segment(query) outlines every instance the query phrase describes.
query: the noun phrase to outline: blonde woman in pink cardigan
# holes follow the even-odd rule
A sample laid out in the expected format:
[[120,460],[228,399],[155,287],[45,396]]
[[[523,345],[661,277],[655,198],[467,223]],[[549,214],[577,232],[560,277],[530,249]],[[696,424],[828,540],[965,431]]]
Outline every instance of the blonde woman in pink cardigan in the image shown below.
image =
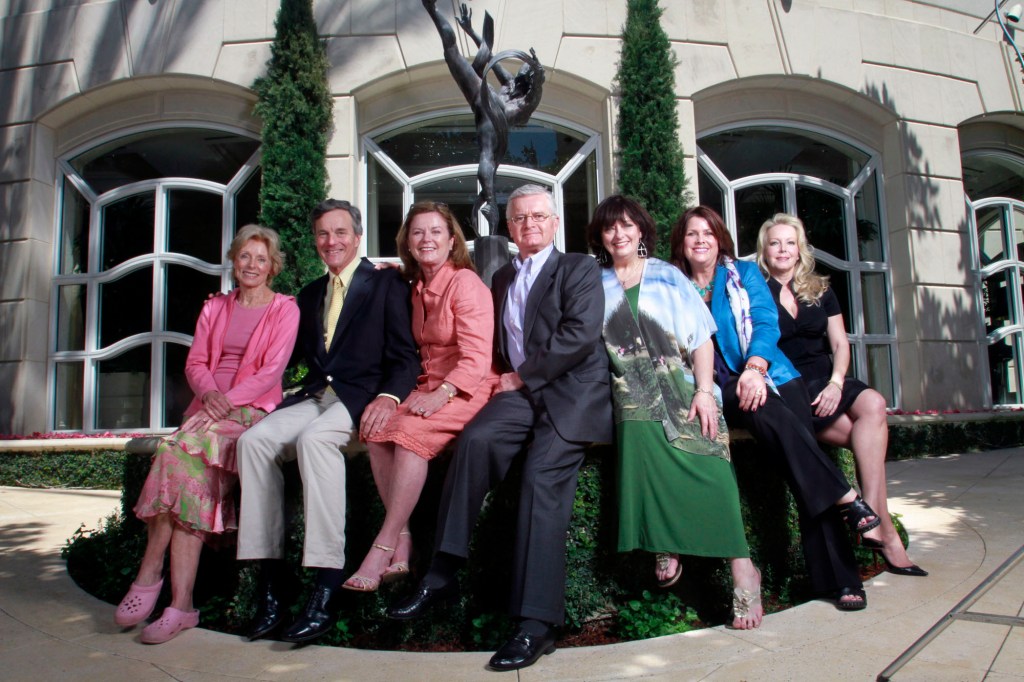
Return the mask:
[[275,408],[282,398],[281,381],[297,335],[299,311],[293,297],[274,293],[269,286],[284,264],[276,232],[254,224],[240,229],[228,252],[237,286],[230,294],[209,299],[202,309],[184,371],[195,396],[185,412],[186,419],[182,427],[160,445],[134,511],[147,524],[148,540],[141,566],[131,588],[118,607],[114,619],[121,627],[131,627],[150,617],[162,587],[165,554],[170,553],[171,602],[159,618],[142,630],[141,642],[153,644],[167,641],[183,630],[198,625],[198,611],[192,607],[192,593],[203,543],[224,544],[224,535],[237,529],[234,490],[238,479],[235,458],[236,438]]

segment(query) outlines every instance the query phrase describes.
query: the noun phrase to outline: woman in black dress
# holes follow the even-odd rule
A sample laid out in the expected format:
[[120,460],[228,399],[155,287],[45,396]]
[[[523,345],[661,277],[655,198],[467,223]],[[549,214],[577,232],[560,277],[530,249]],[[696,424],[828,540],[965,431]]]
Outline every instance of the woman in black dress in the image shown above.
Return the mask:
[[881,525],[863,537],[864,545],[882,554],[889,572],[910,576],[924,576],[928,573],[913,563],[908,557],[888,512],[885,467],[888,434],[885,397],[856,378],[846,376],[852,356],[839,303],[827,280],[814,272],[815,262],[800,218],[780,212],[761,226],[757,244],[757,262],[768,277],[768,284],[778,309],[781,336],[778,345],[803,377],[813,409],[813,424],[818,440],[831,445],[850,448],[854,454],[864,499],[881,517]]

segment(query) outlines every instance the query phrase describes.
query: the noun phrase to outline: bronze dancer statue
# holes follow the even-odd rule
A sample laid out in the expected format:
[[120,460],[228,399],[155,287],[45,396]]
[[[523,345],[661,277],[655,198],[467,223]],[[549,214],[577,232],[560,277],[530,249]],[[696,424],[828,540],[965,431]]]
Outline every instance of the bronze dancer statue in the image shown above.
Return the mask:
[[[496,170],[508,148],[508,133],[510,126],[525,124],[540,102],[545,71],[531,47],[529,54],[515,50],[505,51],[493,56],[494,22],[489,13],[485,12],[482,37],[473,29],[471,19],[472,13],[466,4],[462,4],[458,24],[477,46],[478,51],[471,64],[463,57],[458,48],[454,29],[437,11],[436,0],[423,0],[423,4],[433,21],[442,40],[445,60],[453,77],[473,111],[478,139],[479,153],[478,178],[481,190],[474,204],[472,216],[473,224],[477,227],[478,214],[481,210],[487,218],[490,235],[496,234],[500,216],[495,198],[495,184]],[[500,61],[514,57],[524,62],[515,76],[502,67]],[[487,83],[486,76],[492,70],[502,87],[497,91]]]

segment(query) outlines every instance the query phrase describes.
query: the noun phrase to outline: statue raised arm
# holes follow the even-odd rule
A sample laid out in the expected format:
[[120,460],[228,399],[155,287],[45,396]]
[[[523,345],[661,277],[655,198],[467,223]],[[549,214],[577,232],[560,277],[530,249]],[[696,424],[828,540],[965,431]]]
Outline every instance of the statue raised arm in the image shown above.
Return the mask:
[[[507,150],[509,126],[525,124],[540,103],[545,73],[532,47],[529,54],[521,51],[505,51],[493,57],[494,22],[489,13],[485,12],[482,37],[472,28],[472,11],[463,3],[457,23],[478,48],[472,63],[462,56],[458,48],[455,31],[449,22],[437,12],[436,0],[421,0],[441,37],[444,57],[450,72],[473,111],[479,149],[478,180],[482,188],[474,204],[472,219],[476,228],[478,212],[483,212],[488,222],[490,234],[496,234],[500,218],[495,198],[496,170]],[[499,63],[510,58],[518,59],[523,63],[515,77]],[[497,91],[488,83],[486,77],[492,71],[502,86]]]

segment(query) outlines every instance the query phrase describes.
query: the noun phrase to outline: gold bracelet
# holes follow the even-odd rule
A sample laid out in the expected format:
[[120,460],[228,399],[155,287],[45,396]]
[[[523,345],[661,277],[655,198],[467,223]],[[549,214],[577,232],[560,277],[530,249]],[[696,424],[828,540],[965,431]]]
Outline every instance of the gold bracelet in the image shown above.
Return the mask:
[[457,396],[457,391],[452,388],[450,388],[448,382],[443,382],[440,387],[448,394],[448,402],[451,402]]
[[713,398],[714,398],[714,393],[711,389],[699,387],[698,387],[696,388],[695,389],[695,394],[700,393],[705,393],[709,395]]
[[843,386],[837,382],[831,379],[827,382],[827,385],[830,384],[834,386],[842,392],[843,388]]

